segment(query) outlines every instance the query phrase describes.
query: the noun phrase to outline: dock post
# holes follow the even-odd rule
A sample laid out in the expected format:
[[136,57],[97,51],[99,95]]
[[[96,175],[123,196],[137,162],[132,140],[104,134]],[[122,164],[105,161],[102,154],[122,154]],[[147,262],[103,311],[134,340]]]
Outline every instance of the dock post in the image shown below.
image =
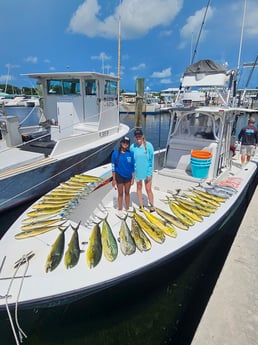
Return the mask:
[[142,112],[143,106],[144,88],[144,78],[137,78],[136,83],[136,96],[135,115],[135,128],[142,128]]

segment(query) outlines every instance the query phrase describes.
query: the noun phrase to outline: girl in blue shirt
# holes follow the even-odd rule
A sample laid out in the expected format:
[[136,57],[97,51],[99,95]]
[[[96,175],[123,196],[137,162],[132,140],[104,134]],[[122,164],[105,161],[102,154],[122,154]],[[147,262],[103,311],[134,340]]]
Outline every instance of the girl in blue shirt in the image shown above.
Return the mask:
[[153,145],[149,142],[145,140],[143,133],[141,129],[136,129],[134,133],[135,143],[130,146],[130,150],[134,153],[135,167],[135,178],[137,185],[137,194],[139,203],[140,211],[143,207],[143,199],[142,194],[143,180],[145,184],[145,189],[147,194],[150,205],[150,211],[152,212],[155,210],[153,205],[154,199],[152,189],[152,178],[154,162],[154,152]]
[[123,195],[125,195],[125,208],[127,212],[130,205],[130,189],[134,182],[134,165],[135,165],[133,153],[129,151],[130,141],[129,137],[125,137],[121,139],[119,148],[120,149],[113,151],[111,160],[112,166],[112,174],[113,178],[112,183],[113,187],[118,190],[118,210],[122,212],[123,200]]

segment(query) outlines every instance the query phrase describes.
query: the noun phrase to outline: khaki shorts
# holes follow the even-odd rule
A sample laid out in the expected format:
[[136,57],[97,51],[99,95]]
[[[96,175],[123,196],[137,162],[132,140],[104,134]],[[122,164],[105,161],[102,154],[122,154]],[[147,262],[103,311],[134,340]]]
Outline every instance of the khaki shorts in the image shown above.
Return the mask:
[[257,148],[253,145],[241,145],[241,147],[240,151],[241,155],[254,156],[255,152],[255,148]]

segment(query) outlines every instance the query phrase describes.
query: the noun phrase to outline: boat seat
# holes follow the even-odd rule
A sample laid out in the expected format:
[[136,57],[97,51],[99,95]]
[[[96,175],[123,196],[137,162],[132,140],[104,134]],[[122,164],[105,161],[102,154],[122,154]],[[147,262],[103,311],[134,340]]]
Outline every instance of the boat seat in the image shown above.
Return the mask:
[[178,178],[176,179],[192,182],[197,182],[195,183],[202,182],[203,179],[197,178],[192,176],[191,170],[189,171],[185,171],[181,169],[174,169],[164,168],[158,171],[158,173],[159,175],[171,177]]
[[[184,172],[188,175],[191,174],[191,161],[190,163],[191,155],[191,150],[206,150],[212,152],[212,160],[211,167],[213,166],[214,159],[215,159],[217,143],[213,141],[207,140],[193,139],[191,142],[191,147],[186,140],[173,138],[170,142],[167,152],[166,160],[164,166],[170,169],[176,169],[179,171]],[[213,169],[210,167],[210,171]]]

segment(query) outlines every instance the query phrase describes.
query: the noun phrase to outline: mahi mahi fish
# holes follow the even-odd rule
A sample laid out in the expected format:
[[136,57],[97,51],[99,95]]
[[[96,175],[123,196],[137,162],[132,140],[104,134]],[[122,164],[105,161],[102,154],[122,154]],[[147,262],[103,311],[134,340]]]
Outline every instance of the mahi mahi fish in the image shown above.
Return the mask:
[[110,226],[107,220],[107,216],[104,220],[103,218],[102,227],[102,234],[101,239],[102,237],[102,242],[103,252],[106,259],[111,262],[115,260],[118,254],[118,247],[117,243]]
[[207,201],[207,200],[205,201],[196,195],[190,194],[183,194],[183,196],[192,200],[205,209],[210,210],[208,211],[215,212],[217,210],[217,206],[212,205],[208,202]]
[[46,225],[30,230],[23,231],[15,235],[15,239],[23,239],[32,237],[37,236],[42,234],[53,230],[59,228],[57,227],[63,226],[66,221],[65,220],[62,224],[56,225],[58,224],[52,225]]
[[27,214],[28,217],[36,217],[41,215],[45,215],[45,217],[51,214],[59,214],[57,213],[63,210],[63,207],[58,207],[53,209],[54,208],[48,209],[48,208],[40,210],[37,210],[29,211]]
[[[177,209],[179,212],[183,213],[184,216],[186,216],[194,221],[196,221],[201,222],[203,219],[201,215],[197,213],[190,209],[190,210],[188,209],[184,206],[178,202],[173,202],[173,204]],[[175,211],[174,212],[175,214]]]
[[203,195],[203,194],[196,190],[194,190],[191,192],[201,200],[205,202],[209,205],[211,205],[218,208],[220,206],[220,202],[218,202],[214,200],[208,198]]
[[151,249],[152,245],[149,239],[141,229],[140,225],[139,225],[135,219],[136,218],[131,218],[131,233],[134,240],[137,248],[142,252],[143,251],[147,251]]
[[218,207],[221,202],[225,202],[225,200],[229,197],[225,195],[223,196],[224,197],[213,194],[210,194],[205,191],[206,192],[197,189],[193,189],[193,192],[198,195],[202,196],[206,201],[206,199],[211,200],[213,200],[217,202],[218,203]]
[[21,230],[24,231],[31,231],[36,229],[41,228],[45,226],[49,226],[55,224],[58,226],[62,224],[57,224],[55,223],[59,223],[64,220],[61,218],[53,218],[51,219],[44,220],[42,221],[32,222],[21,226]]
[[124,255],[129,255],[133,254],[136,250],[136,246],[130,230],[128,226],[126,220],[126,216],[125,218],[121,220],[121,224],[119,233],[120,247],[121,250]]
[[187,225],[190,226],[194,225],[195,223],[193,219],[186,215],[182,209],[181,207],[180,209],[176,203],[171,201],[172,200],[168,200],[168,203],[171,210],[181,221],[182,222]]
[[176,230],[172,225],[165,221],[161,219],[149,211],[143,209],[143,212],[145,216],[151,223],[155,225],[163,232],[167,235],[174,238],[177,236],[177,232]]
[[70,179],[74,180],[78,180],[90,183],[93,182],[99,182],[103,181],[103,178],[95,176],[87,175],[83,175],[83,174],[81,175],[75,175]]
[[159,208],[155,207],[155,210],[159,216],[166,220],[168,222],[172,224],[178,228],[184,230],[188,230],[188,228],[189,226],[184,223],[179,219],[172,214],[166,211]]
[[102,255],[102,251],[101,234],[99,223],[96,223],[93,228],[90,236],[87,250],[86,255],[86,262],[89,268],[94,268],[100,261]]
[[165,237],[164,233],[160,230],[159,230],[157,226],[151,223],[141,216],[134,210],[134,217],[142,229],[155,241],[160,244],[164,242],[165,241]]
[[178,203],[180,205],[196,214],[207,217],[210,216],[210,215],[212,212],[201,207],[201,206],[194,202],[190,200],[183,198],[184,197],[173,196],[173,197]]
[[81,222],[80,221],[76,227],[71,226],[73,230],[73,233],[64,256],[64,263],[66,268],[73,268],[78,263],[81,251],[80,252],[79,240],[78,231]]
[[47,258],[45,267],[45,271],[47,272],[52,271],[58,266],[62,259],[64,253],[65,239],[65,232],[68,228],[71,225],[69,225],[64,228],[60,227],[59,226],[60,233],[57,238],[53,244],[50,252]]

